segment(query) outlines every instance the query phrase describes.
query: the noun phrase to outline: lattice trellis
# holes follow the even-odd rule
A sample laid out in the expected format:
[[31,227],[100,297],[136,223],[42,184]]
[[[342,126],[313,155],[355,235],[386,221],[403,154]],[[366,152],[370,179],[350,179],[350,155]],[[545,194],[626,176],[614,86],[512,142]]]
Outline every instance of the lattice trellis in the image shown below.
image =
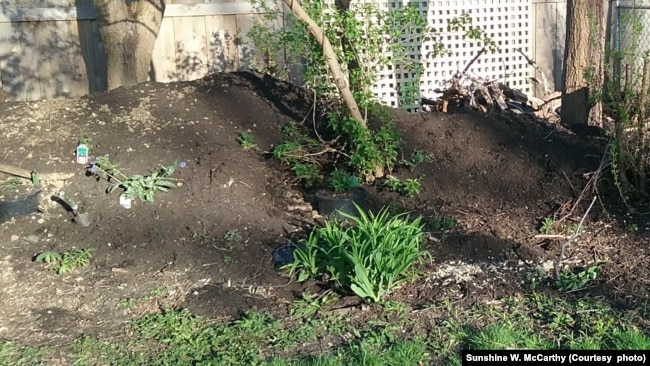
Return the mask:
[[[398,9],[409,4],[417,6],[420,11],[427,14],[429,25],[439,33],[444,44],[451,54],[434,58],[427,57],[433,51],[433,40],[414,47],[417,51],[410,56],[423,61],[424,72],[420,81],[420,91],[422,96],[433,98],[437,96],[434,90],[439,88],[459,70],[463,70],[481,48],[475,41],[465,39],[461,33],[448,33],[447,28],[449,19],[460,16],[464,10],[471,16],[474,26],[484,30],[498,45],[500,52],[483,54],[468,70],[475,75],[490,79],[499,79],[510,87],[519,89],[526,93],[531,93],[531,86],[528,79],[532,71],[523,56],[515,50],[520,49],[526,54],[530,54],[532,32],[530,19],[531,13],[531,0],[465,0],[443,1],[399,1],[389,0],[377,4],[384,9]],[[395,107],[399,107],[399,97],[398,92],[400,85],[413,81],[412,76],[395,70],[384,69],[380,71],[378,80],[372,91],[383,103]],[[416,110],[418,106],[401,106]]]

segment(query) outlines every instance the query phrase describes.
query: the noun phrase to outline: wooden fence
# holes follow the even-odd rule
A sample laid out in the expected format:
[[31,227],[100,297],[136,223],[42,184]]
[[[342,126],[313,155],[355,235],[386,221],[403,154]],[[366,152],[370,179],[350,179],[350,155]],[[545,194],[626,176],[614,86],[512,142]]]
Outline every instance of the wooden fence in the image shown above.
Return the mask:
[[[72,97],[106,89],[106,65],[104,52],[97,26],[95,11],[91,0],[1,0],[0,5],[0,86],[8,100],[29,101],[59,97]],[[246,36],[258,13],[249,2],[234,0],[214,0],[210,2],[190,3],[186,0],[172,0],[167,3],[159,35],[155,45],[150,79],[162,82],[197,79],[211,72],[230,71],[246,68],[258,59]]]
[[[96,23],[92,0],[0,0],[0,85],[8,100],[35,100],[66,96],[72,97],[106,89],[106,67],[104,53]],[[153,56],[151,79],[162,82],[197,79],[211,72],[245,69],[260,60],[246,36],[259,13],[249,2],[238,0],[168,0]],[[565,4],[564,0],[531,0],[532,20],[532,57],[536,59],[557,88],[561,78],[561,63],[564,42]]]

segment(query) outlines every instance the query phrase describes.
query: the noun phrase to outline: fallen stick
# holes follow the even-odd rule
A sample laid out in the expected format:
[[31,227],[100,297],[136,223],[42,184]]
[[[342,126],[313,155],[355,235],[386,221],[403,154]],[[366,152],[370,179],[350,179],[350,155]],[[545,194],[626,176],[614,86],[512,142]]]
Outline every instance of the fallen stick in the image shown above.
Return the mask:
[[598,196],[594,196],[591,203],[581,220],[573,235],[570,237],[562,244],[559,256],[554,265],[555,280],[558,281],[560,278],[560,267],[562,263],[563,258],[565,249],[579,234],[582,227],[583,223],[593,206]]
[[[0,171],[11,175],[27,179],[32,179],[32,171],[17,167],[6,164],[0,163]],[[72,178],[75,175],[72,173],[37,173],[39,180],[48,181],[64,180]]]
[[567,237],[566,235],[558,234],[538,234],[533,237],[535,238],[559,238],[566,239]]

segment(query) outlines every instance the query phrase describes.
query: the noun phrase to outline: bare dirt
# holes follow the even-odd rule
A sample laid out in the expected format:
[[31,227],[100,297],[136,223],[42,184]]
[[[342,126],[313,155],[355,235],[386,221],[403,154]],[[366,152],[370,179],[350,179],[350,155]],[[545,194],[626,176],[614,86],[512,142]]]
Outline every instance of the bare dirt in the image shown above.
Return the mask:
[[[41,211],[0,224],[0,339],[11,339],[26,344],[64,344],[81,335],[117,335],[134,315],[174,307],[217,318],[228,318],[250,309],[269,309],[280,314],[305,286],[289,281],[274,268],[273,249],[305,234],[318,217],[301,188],[291,184],[291,176],[266,152],[283,140],[281,128],[290,121],[302,122],[309,113],[311,97],[302,89],[271,79],[244,73],[215,75],[193,82],[165,84],[148,83],[76,99],[0,104],[0,163],[40,173],[71,174],[70,179],[40,181]],[[531,267],[540,266],[549,274],[563,240],[536,236],[542,218],[567,216],[564,223],[578,223],[593,195],[593,191],[582,192],[590,173],[597,171],[607,140],[580,138],[553,126],[514,116],[457,111],[449,114],[409,114],[395,111],[395,122],[406,143],[405,155],[418,148],[432,155],[434,161],[394,173],[403,179],[421,177],[423,186],[418,197],[409,199],[375,185],[366,188],[375,207],[391,204],[427,218],[437,215],[454,216],[459,224],[446,240],[431,239],[426,247],[434,257],[421,279],[395,293],[395,298],[419,306],[450,299],[466,306],[524,292]],[[586,220],[586,232],[567,248],[565,265],[585,268],[604,258],[609,260],[598,279],[575,296],[591,293],[624,308],[648,300],[650,241],[648,215],[623,216],[605,191]],[[106,194],[109,183],[87,175],[86,166],[75,162],[74,148],[84,135],[92,141],[91,158],[107,154],[129,174],[146,174],[160,166],[184,162],[174,175],[181,182],[177,188],[156,194],[154,204],[136,202],[130,210],[119,205],[117,192]],[[58,275],[32,259],[44,250],[61,252],[73,248],[96,248],[91,265],[68,275]],[[52,198],[62,190],[73,197],[91,222],[87,227],[75,223],[73,214]],[[262,152],[244,151],[236,140],[240,131],[249,131]],[[118,306],[127,299],[143,299],[134,310]],[[228,233],[238,232],[241,240],[225,240]],[[23,180],[23,192],[31,191],[30,180]],[[0,173],[0,181],[6,182],[12,175]]]

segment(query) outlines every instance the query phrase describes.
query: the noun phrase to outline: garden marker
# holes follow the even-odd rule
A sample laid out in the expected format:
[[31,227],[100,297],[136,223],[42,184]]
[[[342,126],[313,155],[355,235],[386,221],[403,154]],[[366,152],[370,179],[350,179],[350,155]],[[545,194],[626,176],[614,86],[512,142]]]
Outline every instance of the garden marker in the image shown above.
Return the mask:
[[76,151],[77,163],[82,164],[87,164],[88,160],[88,149],[87,145],[83,144],[79,144],[77,147]]
[[133,199],[129,198],[124,194],[123,194],[119,196],[119,202],[121,206],[127,209],[129,209],[131,208],[132,200]]

